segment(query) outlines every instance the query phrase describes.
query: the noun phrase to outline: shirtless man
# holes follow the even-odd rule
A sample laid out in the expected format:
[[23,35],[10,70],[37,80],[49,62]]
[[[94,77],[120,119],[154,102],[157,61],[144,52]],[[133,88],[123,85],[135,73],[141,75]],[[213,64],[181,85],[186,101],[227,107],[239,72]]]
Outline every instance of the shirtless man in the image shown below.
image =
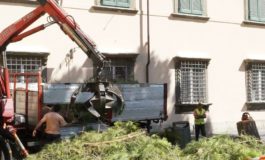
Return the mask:
[[43,117],[39,122],[35,128],[33,132],[33,137],[35,137],[38,129],[42,124],[46,122],[46,126],[45,130],[44,137],[47,142],[49,142],[60,139],[60,128],[61,126],[65,126],[67,124],[63,117],[60,114],[56,113],[60,110],[60,106],[59,105],[55,105],[50,112],[46,113]]

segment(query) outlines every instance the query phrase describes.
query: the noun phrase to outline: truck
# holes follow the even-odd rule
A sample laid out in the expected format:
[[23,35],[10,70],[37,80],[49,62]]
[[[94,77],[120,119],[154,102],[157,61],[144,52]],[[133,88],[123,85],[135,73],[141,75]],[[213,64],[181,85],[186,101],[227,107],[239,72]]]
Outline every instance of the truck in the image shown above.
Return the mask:
[[[87,112],[97,120],[106,124],[110,124],[116,121],[123,121],[134,120],[140,122],[145,122],[145,126],[150,129],[151,120],[155,122],[167,119],[166,106],[166,94],[167,90],[165,84],[161,85],[143,84],[127,85],[125,84],[115,85],[109,82],[103,82],[101,78],[104,67],[109,64],[104,55],[98,51],[95,44],[81,29],[72,16],[62,9],[55,0],[37,0],[41,4],[32,11],[21,18],[17,21],[6,28],[0,34],[0,52],[3,58],[3,65],[0,70],[0,154],[0,158],[5,160],[14,159],[21,159],[29,154],[27,149],[30,138],[24,135],[31,135],[33,127],[30,123],[32,119],[29,114],[35,118],[36,122],[40,120],[42,115],[41,111],[43,104],[64,104],[68,106],[80,105]],[[19,41],[26,37],[43,30],[56,23],[60,28],[72,41],[76,43],[89,58],[92,59],[95,71],[95,82],[80,84],[67,84],[62,87],[62,84],[44,84],[41,82],[40,73],[13,73],[12,76],[34,76],[38,77],[37,94],[36,93],[37,102],[37,106],[33,112],[29,110],[28,104],[25,105],[25,109],[24,116],[20,114],[16,114],[21,106],[17,97],[20,90],[16,90],[16,80],[10,87],[10,77],[6,61],[6,49],[9,44]],[[31,29],[25,30],[46,13],[49,17],[48,23],[40,25]],[[57,99],[56,95],[60,95],[60,90],[67,95],[63,100]],[[26,84],[26,98],[29,102],[28,84]],[[157,95],[152,99],[149,95]],[[139,108],[145,110],[139,112]],[[139,95],[143,94],[139,100]],[[10,88],[13,88],[11,93]],[[144,105],[150,105],[147,107]]]

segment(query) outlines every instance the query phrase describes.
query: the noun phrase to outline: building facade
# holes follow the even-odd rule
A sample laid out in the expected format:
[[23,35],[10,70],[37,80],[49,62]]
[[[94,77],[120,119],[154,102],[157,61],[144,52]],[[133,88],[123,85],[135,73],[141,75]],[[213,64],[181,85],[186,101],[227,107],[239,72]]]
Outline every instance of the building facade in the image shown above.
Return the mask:
[[[265,134],[265,47],[263,43],[265,35],[265,2],[260,0],[243,0],[239,1],[221,0],[134,0],[61,0],[57,2],[71,15],[80,26],[96,43],[99,51],[112,61],[108,78],[116,82],[161,83],[167,83],[168,87],[167,96],[168,120],[162,123],[165,128],[176,121],[188,121],[193,126],[193,118],[192,111],[198,102],[202,102],[208,107],[207,129],[210,134],[219,134],[224,133],[237,134],[236,124],[241,118],[243,112],[249,112],[256,122],[261,136]],[[55,24],[47,29],[8,46],[8,66],[15,71],[43,70],[43,80],[49,83],[71,83],[88,81],[93,75],[92,62]],[[2,30],[35,8],[39,4],[32,0],[0,0],[0,30]],[[33,25],[47,23],[47,14]]]

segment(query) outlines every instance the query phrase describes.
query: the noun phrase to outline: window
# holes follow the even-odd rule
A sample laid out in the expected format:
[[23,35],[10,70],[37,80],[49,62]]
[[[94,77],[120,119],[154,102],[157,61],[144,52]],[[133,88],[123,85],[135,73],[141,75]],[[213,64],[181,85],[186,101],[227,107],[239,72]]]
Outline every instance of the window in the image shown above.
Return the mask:
[[108,78],[109,79],[113,81],[124,81],[124,82],[129,80],[129,74],[128,70],[131,68],[128,66],[122,66],[110,65],[112,66],[108,69],[110,73],[108,74],[110,74]]
[[121,8],[130,8],[131,4],[131,0],[101,0],[100,3],[101,1],[101,5],[106,6],[123,7]]
[[33,4],[38,4],[38,1],[36,0],[0,0],[0,2],[5,2],[16,3],[20,3]]
[[250,102],[265,102],[265,63],[252,62],[247,65],[247,101]]
[[206,0],[175,0],[175,12],[184,14],[199,15],[205,15],[205,11],[206,9],[204,1]]
[[176,62],[176,94],[177,104],[196,104],[199,102],[207,103],[207,71],[208,61],[204,60],[189,60],[181,59]]
[[95,0],[95,5],[91,7],[96,10],[118,12],[122,12],[135,14],[139,11],[136,8],[136,0]]
[[107,80],[114,82],[129,82],[134,81],[134,77],[133,70],[134,66],[132,62],[130,63],[126,63],[126,61],[118,60],[112,60],[110,66],[105,68],[105,75]]
[[[39,56],[24,55],[8,54],[7,52],[7,66],[9,70],[9,73],[23,73],[28,72],[33,73],[37,73],[38,71],[42,71],[42,76],[45,81],[46,79],[46,74],[43,73],[45,73],[47,57]],[[22,82],[24,81],[23,77],[19,77],[18,81]],[[30,79],[33,81],[31,82],[35,82],[38,80],[34,79]],[[12,76],[10,80],[12,83],[13,81]]]
[[265,22],[265,1],[263,0],[248,0],[247,5],[248,3],[247,7],[248,12],[247,16],[248,15],[247,19],[251,21],[264,22]]
[[121,83],[134,82],[134,72],[135,56],[125,57],[121,57],[113,56],[109,57],[109,55],[106,56],[110,61],[109,65],[104,68],[103,75],[108,81],[111,81],[117,83]]
[[[39,4],[38,0],[0,0],[0,2],[6,2],[17,3],[32,4]],[[60,6],[62,4],[62,0],[55,0]]]

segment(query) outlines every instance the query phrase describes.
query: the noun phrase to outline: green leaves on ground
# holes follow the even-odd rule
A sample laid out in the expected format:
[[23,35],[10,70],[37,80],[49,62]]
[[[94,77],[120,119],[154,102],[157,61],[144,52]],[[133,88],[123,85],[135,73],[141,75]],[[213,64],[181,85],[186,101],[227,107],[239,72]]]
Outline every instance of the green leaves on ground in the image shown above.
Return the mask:
[[166,139],[162,139],[156,135],[150,136],[146,135],[146,133],[138,128],[134,123],[130,122],[125,123],[117,122],[114,127],[109,128],[107,131],[101,133],[93,132],[86,132],[79,136],[71,139],[60,141],[62,142],[46,145],[41,151],[34,155],[30,155],[29,160],[49,160],[53,159],[60,160],[126,160],[168,160],[175,160],[180,154],[179,148],[172,145]]
[[54,159],[59,160],[245,160],[249,158],[257,157],[265,153],[265,146],[253,137],[248,136],[236,137],[225,135],[214,136],[210,138],[204,138],[199,141],[193,141],[187,145],[183,150],[180,150],[178,146],[174,146],[164,138],[154,135],[149,136],[142,130],[137,127],[134,123],[130,122],[125,123],[117,122],[114,126],[101,133],[98,133],[94,131],[84,133],[79,136],[66,140],[60,142],[47,145],[41,151],[34,155],[30,155],[29,160],[50,160]]
[[190,143],[184,148],[182,156],[183,155],[187,158],[185,159],[194,160],[245,160],[249,158],[259,157],[260,156],[265,153],[265,149],[264,144],[263,144],[256,139],[256,138],[248,136],[237,137],[233,137],[226,135],[217,135],[219,136],[214,136],[210,138],[206,138],[202,139],[198,142],[194,141]]

